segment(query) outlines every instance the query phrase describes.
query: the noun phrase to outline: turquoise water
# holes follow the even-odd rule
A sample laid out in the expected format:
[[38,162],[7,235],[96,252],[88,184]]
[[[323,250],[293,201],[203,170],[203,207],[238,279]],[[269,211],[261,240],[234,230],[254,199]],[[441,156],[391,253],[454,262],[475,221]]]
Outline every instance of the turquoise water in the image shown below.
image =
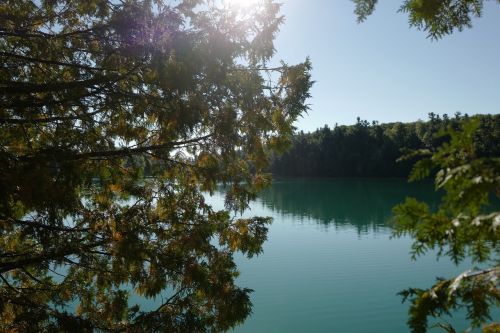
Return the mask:
[[[235,333],[254,332],[345,332],[409,332],[406,324],[408,303],[402,304],[397,292],[408,287],[427,287],[433,284],[436,277],[453,277],[469,267],[467,262],[457,267],[444,258],[439,260],[432,253],[414,261],[410,260],[409,250],[411,242],[409,238],[391,239],[391,229],[387,222],[390,218],[391,208],[409,195],[424,200],[435,206],[439,199],[431,184],[409,184],[402,180],[362,180],[356,179],[326,180],[280,180],[258,198],[244,215],[272,216],[275,220],[269,229],[268,239],[260,256],[249,260],[241,257],[236,257],[241,273],[238,282],[240,286],[254,289],[252,296],[253,314],[245,323],[235,329]],[[467,328],[463,313],[447,319],[459,329]],[[208,199],[215,207],[222,207],[223,199],[220,193]],[[429,332],[441,332],[438,328]]]

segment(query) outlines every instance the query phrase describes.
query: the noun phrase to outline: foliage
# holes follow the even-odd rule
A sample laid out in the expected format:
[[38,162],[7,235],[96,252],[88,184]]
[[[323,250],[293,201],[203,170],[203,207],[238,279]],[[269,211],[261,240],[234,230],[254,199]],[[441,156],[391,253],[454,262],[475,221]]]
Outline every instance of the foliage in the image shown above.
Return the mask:
[[[432,173],[432,168],[437,171],[435,182],[437,188],[442,188],[446,193],[438,210],[433,213],[426,204],[410,198],[404,203],[394,208],[395,220],[395,236],[410,234],[415,240],[412,249],[414,257],[431,249],[437,249],[439,255],[447,255],[457,263],[469,255],[474,263],[486,263],[495,265],[488,269],[468,271],[451,280],[440,279],[434,286],[427,290],[412,288],[402,292],[404,299],[411,297],[410,318],[408,323],[413,332],[426,332],[428,327],[427,317],[432,316],[436,317],[464,307],[473,327],[477,327],[490,319],[489,310],[492,305],[499,305],[500,295],[497,288],[498,284],[499,267],[497,242],[499,234],[500,213],[495,211],[487,213],[487,206],[492,196],[500,197],[500,165],[498,136],[487,134],[481,142],[474,144],[481,131],[477,131],[479,124],[474,120],[464,123],[461,130],[450,127],[441,136],[449,136],[449,143],[446,139],[436,150],[423,149],[407,154],[406,157],[424,156],[426,158],[416,163],[410,176],[412,180],[419,179]],[[437,39],[472,26],[472,18],[481,16],[485,0],[405,0],[399,10],[408,14],[410,26],[426,31],[431,39]],[[374,12],[376,1],[368,0],[354,0],[359,22]],[[498,331],[498,323],[493,323],[484,327],[484,332]],[[439,322],[438,326],[449,332],[456,332],[451,325]]]
[[[412,123],[396,123],[380,124],[375,121],[371,123],[359,119],[355,125],[349,126],[337,126],[330,128],[326,126],[311,133],[298,133],[293,137],[291,149],[280,156],[275,156],[271,165],[271,170],[274,175],[285,177],[407,177],[411,170],[415,159],[411,159],[400,162],[396,161],[401,154],[401,149],[434,149],[447,138],[445,137],[435,137],[437,133],[449,126],[457,127],[467,116],[455,115],[455,117],[441,116],[431,113],[427,122],[420,121]],[[475,148],[481,156],[491,156],[500,154],[500,147],[496,142],[500,141],[500,116],[496,115],[473,116],[479,119],[480,126],[474,138],[474,144]]]
[[[224,331],[243,321],[251,311],[250,290],[234,284],[238,273],[232,255],[238,250],[249,256],[258,254],[266,237],[268,218],[234,219],[228,211],[244,209],[256,192],[270,181],[266,171],[269,153],[287,147],[295,119],[308,109],[305,103],[311,85],[309,60],[297,65],[266,68],[274,52],[273,39],[283,19],[279,14],[279,5],[267,0],[250,9],[222,8],[209,1],[92,0],[88,1],[51,0],[33,1],[8,0],[0,3],[0,230],[0,331],[152,331],[181,332]],[[202,191],[212,192],[220,182],[228,185],[227,211],[217,211],[205,203]],[[132,303],[129,290],[158,302],[158,308],[150,312]],[[151,178],[144,178],[145,169]]]
[[436,189],[444,189],[445,194],[437,211],[432,212],[426,204],[411,198],[394,208],[394,233],[396,237],[408,234],[414,239],[412,250],[414,258],[430,250],[437,250],[439,256],[445,255],[451,258],[457,263],[467,258],[471,258],[474,264],[495,264],[491,268],[470,270],[451,280],[439,279],[437,283],[428,290],[410,288],[400,293],[406,298],[411,297],[410,319],[408,323],[414,333],[426,332],[428,325],[427,317],[448,314],[453,310],[465,308],[472,327],[477,327],[491,319],[489,311],[491,307],[500,304],[500,294],[497,288],[500,269],[498,258],[498,241],[500,233],[500,213],[487,208],[492,195],[500,196],[500,160],[498,156],[479,157],[473,140],[480,122],[476,119],[464,122],[459,130],[451,128],[441,135],[447,134],[450,139],[434,151],[426,150],[417,151],[406,156],[417,154],[425,157],[414,166],[410,180],[417,180],[430,173],[431,168],[439,170],[435,178]]
[[[429,37],[433,39],[438,39],[450,34],[456,30],[461,31],[465,28],[472,28],[472,21],[474,17],[480,17],[482,14],[485,0],[404,0],[399,11],[408,14],[410,26],[427,32]],[[355,4],[355,13],[360,23],[375,11],[377,0],[352,0]],[[494,0],[499,4],[500,0]]]

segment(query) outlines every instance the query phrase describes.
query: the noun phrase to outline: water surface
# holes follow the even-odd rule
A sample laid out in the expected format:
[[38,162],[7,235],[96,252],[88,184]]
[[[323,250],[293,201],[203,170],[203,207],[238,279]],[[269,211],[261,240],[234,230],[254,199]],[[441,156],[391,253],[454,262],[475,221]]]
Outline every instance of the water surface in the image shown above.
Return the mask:
[[[391,216],[391,208],[408,196],[427,201],[432,207],[439,203],[439,195],[435,193],[431,183],[409,184],[404,180],[348,179],[321,179],[316,180],[295,180],[277,181],[253,203],[247,215],[271,216],[275,219],[269,229],[268,240],[264,246],[264,253],[249,260],[241,257],[236,257],[241,273],[238,282],[240,286],[252,288],[253,315],[242,325],[235,329],[236,333],[255,332],[341,332],[345,333],[378,332],[409,332],[406,326],[408,303],[402,304],[398,291],[410,287],[430,287],[437,277],[453,277],[469,267],[467,262],[457,267],[445,259],[436,260],[436,255],[430,254],[412,262],[409,252],[411,242],[409,238],[391,239],[391,229],[387,222]],[[467,328],[463,313],[448,320],[462,330]],[[209,198],[214,206],[222,208],[222,193]],[[430,332],[441,332],[436,328]]]

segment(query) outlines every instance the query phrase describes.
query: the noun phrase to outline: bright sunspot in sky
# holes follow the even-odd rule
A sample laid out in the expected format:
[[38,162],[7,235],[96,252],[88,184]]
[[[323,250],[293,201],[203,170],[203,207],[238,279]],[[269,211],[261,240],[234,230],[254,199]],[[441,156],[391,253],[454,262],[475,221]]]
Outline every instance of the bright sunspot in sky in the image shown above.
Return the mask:
[[250,6],[260,1],[258,0],[224,0],[223,2],[231,6],[236,6],[245,7]]

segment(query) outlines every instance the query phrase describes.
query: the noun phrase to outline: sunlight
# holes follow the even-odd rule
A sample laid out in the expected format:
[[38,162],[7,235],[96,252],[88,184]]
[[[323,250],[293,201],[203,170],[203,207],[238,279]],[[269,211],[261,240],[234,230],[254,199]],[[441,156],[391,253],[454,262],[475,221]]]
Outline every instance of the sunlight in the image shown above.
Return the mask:
[[225,2],[228,6],[243,7],[248,7],[254,5],[260,1],[258,0],[224,0],[224,4]]

